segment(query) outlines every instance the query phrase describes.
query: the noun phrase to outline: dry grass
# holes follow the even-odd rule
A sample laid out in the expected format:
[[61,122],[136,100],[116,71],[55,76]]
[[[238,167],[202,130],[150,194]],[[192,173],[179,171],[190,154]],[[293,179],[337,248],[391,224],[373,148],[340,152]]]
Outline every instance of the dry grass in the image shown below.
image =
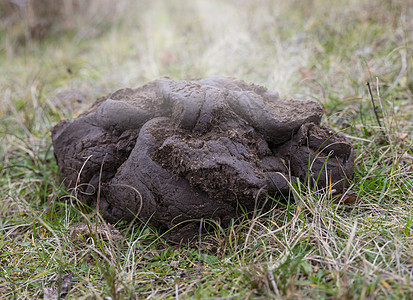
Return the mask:
[[[88,8],[69,18],[69,24],[55,24],[41,42],[26,34],[27,27],[18,22],[0,22],[0,255],[0,296],[20,299],[42,297],[44,288],[64,287],[64,274],[73,274],[68,298],[225,298],[326,298],[365,299],[412,298],[413,266],[413,153],[412,149],[413,73],[413,0],[377,1],[370,0],[258,1],[135,1],[119,0],[116,6],[91,0]],[[98,216],[71,205],[77,201],[60,186],[48,131],[58,120],[75,116],[93,102],[95,98],[119,88],[137,86],[160,76],[170,76],[177,79],[204,77],[214,74],[236,76],[280,91],[282,96],[312,99],[323,104],[326,112],[323,123],[348,135],[356,147],[356,178],[348,193],[357,198],[355,203],[345,205],[328,193],[308,190],[304,185],[296,186],[286,207],[235,222],[229,229],[216,228],[215,232],[201,237],[201,243],[176,246],[166,244],[154,229],[144,224],[118,224],[125,239],[110,238],[97,229]],[[383,128],[378,128],[365,82],[371,82]],[[75,224],[89,224],[90,234],[86,230],[79,240],[70,234]]]

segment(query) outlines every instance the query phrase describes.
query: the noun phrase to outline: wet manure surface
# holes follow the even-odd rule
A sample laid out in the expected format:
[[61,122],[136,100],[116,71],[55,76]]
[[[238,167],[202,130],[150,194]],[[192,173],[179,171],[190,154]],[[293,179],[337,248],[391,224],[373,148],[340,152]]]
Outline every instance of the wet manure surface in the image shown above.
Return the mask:
[[143,221],[148,221],[165,233],[166,238],[173,241],[187,240],[197,235],[200,218],[216,220],[224,226],[243,211],[251,211],[265,201],[267,195],[289,192],[289,181],[309,181],[320,188],[328,186],[341,193],[354,174],[353,147],[343,135],[319,125],[323,112],[322,107],[318,103],[295,99],[281,99],[277,92],[233,78],[213,77],[200,80],[177,81],[166,78],[158,79],[136,89],[123,89],[97,100],[90,109],[75,119],[62,121],[52,129],[52,139],[59,172],[66,186],[74,191],[81,201],[93,207],[97,206],[106,220],[113,223],[122,220],[131,221],[137,218]]

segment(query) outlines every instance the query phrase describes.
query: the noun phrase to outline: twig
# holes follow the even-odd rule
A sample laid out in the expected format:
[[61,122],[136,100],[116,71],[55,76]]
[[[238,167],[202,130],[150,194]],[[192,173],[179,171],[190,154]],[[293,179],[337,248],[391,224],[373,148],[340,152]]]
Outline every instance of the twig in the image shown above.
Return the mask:
[[371,89],[370,84],[369,82],[365,83],[367,84],[369,92],[371,99],[372,104],[376,119],[380,128],[382,129],[382,127],[380,119],[378,115],[377,109],[375,103],[373,95]]
[[[97,205],[96,210],[98,215],[99,215],[100,205],[101,186],[101,180],[102,176],[103,168],[104,163],[107,156],[107,154],[106,152],[100,167],[99,180],[98,184],[97,201]],[[97,226],[97,223],[96,224]]]
[[276,284],[273,272],[274,270],[274,266],[272,262],[272,256],[271,254],[270,261],[270,267],[268,269],[268,277],[272,286],[274,293],[278,296],[280,295],[279,290],[277,287],[277,284]]
[[202,234],[203,218],[201,218],[199,230],[199,242],[198,240],[199,245],[198,254],[198,262],[197,275],[200,276],[201,274],[201,249],[202,241],[201,236]]

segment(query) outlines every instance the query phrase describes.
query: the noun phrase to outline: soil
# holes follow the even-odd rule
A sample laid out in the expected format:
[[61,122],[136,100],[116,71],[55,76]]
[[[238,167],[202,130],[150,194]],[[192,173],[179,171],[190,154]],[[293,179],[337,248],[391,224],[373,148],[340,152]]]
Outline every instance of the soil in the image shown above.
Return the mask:
[[98,206],[103,216],[110,222],[122,220],[133,221],[136,217],[159,228],[166,238],[173,241],[188,240],[197,235],[200,218],[215,220],[224,226],[241,213],[251,211],[267,203],[268,196],[277,193],[289,193],[289,182],[298,178],[320,188],[327,187],[331,183],[335,191],[340,192],[347,186],[354,173],[352,144],[343,136],[319,125],[323,112],[322,107],[316,102],[293,99],[281,99],[277,92],[233,78],[214,77],[200,80],[176,81],[164,77],[136,89],[123,89],[97,100],[90,109],[76,119],[59,122],[51,131],[56,160],[64,183],[80,200],[93,207]]

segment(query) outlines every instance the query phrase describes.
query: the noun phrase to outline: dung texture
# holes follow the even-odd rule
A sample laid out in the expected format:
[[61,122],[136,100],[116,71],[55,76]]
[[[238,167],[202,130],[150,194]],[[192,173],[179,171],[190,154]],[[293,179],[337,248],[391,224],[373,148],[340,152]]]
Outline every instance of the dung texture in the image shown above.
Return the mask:
[[167,239],[175,241],[191,239],[198,231],[200,218],[213,219],[225,226],[234,218],[245,212],[252,211],[268,200],[267,195],[289,193],[290,182],[301,181],[309,182],[316,188],[330,187],[334,190],[343,191],[354,172],[352,144],[342,135],[319,125],[323,112],[322,107],[316,102],[293,99],[289,100],[281,99],[277,92],[233,78],[213,77],[200,80],[177,81],[166,78],[158,79],[136,89],[123,89],[97,100],[90,109],[75,119],[62,121],[52,129],[52,140],[60,174],[65,184],[82,201],[92,207],[98,207],[104,218],[110,222],[122,220],[131,221],[136,218],[149,222],[161,230]]

